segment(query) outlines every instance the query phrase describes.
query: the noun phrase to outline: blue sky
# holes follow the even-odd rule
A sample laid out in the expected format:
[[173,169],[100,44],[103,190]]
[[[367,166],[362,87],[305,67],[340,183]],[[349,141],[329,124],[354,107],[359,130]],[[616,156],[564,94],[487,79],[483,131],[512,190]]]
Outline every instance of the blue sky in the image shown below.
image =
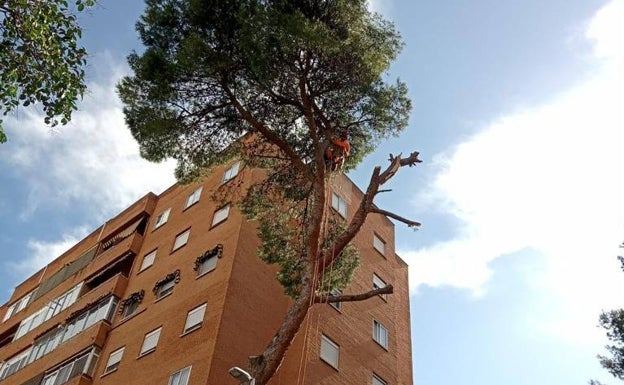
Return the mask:
[[[409,126],[400,137],[385,142],[350,175],[360,186],[366,182],[374,165],[386,163],[387,153],[421,151],[424,162],[415,169],[402,170],[391,183],[394,192],[380,195],[378,205],[424,222],[422,229],[415,233],[397,224],[397,251],[410,265],[414,382],[419,385],[586,384],[591,377],[612,384],[617,382],[601,369],[595,357],[606,342],[596,323],[601,310],[624,306],[624,277],[615,258],[624,233],[623,180],[623,92],[624,0],[476,1],[373,0],[370,6],[395,22],[407,45],[389,75],[407,81],[414,106]],[[0,147],[0,243],[0,302],[6,301],[17,284],[110,217],[148,191],[160,192],[174,182],[172,163],[149,164],[138,157],[138,149],[124,125],[121,107],[113,86],[128,70],[124,59],[132,48],[140,49],[133,26],[143,7],[142,1],[104,1],[83,18],[85,42],[91,55],[88,71],[89,91],[71,124],[54,131],[42,126],[36,110],[21,110],[7,125],[8,142]]]

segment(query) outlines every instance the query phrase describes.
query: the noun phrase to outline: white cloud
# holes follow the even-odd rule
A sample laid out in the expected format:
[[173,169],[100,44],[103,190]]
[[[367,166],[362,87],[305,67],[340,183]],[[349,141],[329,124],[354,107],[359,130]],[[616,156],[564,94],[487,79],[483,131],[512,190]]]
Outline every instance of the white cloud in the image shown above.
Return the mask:
[[565,338],[585,341],[592,340],[603,332],[594,327],[599,310],[624,305],[624,277],[615,258],[624,235],[624,174],[623,156],[624,140],[622,112],[624,108],[621,48],[624,44],[622,33],[624,1],[614,1],[600,10],[588,25],[586,38],[594,42],[596,70],[589,79],[543,106],[513,113],[490,124],[478,134],[437,159],[442,170],[428,191],[418,198],[434,201],[463,224],[463,232],[456,238],[418,250],[399,253],[410,261],[412,285],[452,286],[471,290],[476,295],[482,294],[492,272],[489,263],[505,255],[526,250],[539,252],[546,264],[540,273],[528,278],[531,284],[545,295],[553,314],[558,314],[545,324],[540,320],[540,327]]
[[88,84],[88,92],[78,111],[74,113],[70,124],[51,130],[43,125],[41,116],[31,109],[20,112],[20,116],[9,121],[7,125],[8,143],[2,145],[3,156],[0,160],[0,166],[19,176],[22,189],[29,192],[25,200],[18,199],[11,204],[20,204],[21,219],[26,222],[33,220],[40,209],[56,208],[55,215],[69,214],[81,207],[88,207],[92,216],[89,223],[85,223],[56,240],[46,241],[32,239],[28,241],[27,259],[17,262],[5,262],[8,266],[24,276],[30,275],[59,256],[87,234],[87,229],[99,224],[150,191],[158,193],[174,183],[173,169],[175,165],[173,161],[155,165],[140,158],[138,145],[125,126],[121,103],[115,93],[115,83],[128,71],[127,67],[114,62],[109,55],[104,55],[95,69],[106,68],[109,78]]
[[392,0],[368,0],[368,9],[373,12],[379,13],[386,16],[390,13],[390,9],[392,5]]
[[8,268],[19,273],[20,275],[29,276],[48,264],[55,259],[68,250],[89,233],[85,227],[80,227],[73,230],[71,233],[63,235],[59,241],[42,241],[33,239],[29,240],[27,246],[30,257],[21,261],[12,261],[7,263]]
[[90,205],[97,216],[105,218],[129,204],[152,189],[158,192],[174,183],[173,171],[174,163],[154,164],[140,158],[138,146],[125,125],[121,105],[115,91],[115,84],[127,71],[126,67],[114,62],[105,54],[103,62],[96,64],[104,68],[110,67],[109,78],[102,82],[88,83],[88,92],[78,111],[74,113],[71,123],[53,131],[43,126],[42,117],[31,109],[25,111],[20,118],[11,120],[8,131],[9,143],[3,145],[3,166],[19,175],[29,192],[28,201],[23,210],[22,219],[27,219],[42,206],[60,205],[65,206],[81,203]]

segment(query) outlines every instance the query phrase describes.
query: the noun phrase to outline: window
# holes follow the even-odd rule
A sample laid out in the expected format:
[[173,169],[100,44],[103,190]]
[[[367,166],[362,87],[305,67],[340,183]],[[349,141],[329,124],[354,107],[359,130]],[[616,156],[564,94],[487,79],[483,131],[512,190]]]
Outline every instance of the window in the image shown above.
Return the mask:
[[188,196],[186,203],[185,209],[191,206],[199,201],[203,187],[200,187],[193,192],[193,193]]
[[145,290],[140,290],[129,295],[127,298],[120,302],[120,307],[122,314],[122,319],[129,317],[136,312],[140,303],[141,303],[143,299],[145,294]]
[[124,352],[125,348],[126,347],[122,347],[122,348],[116,350],[110,354],[109,358],[107,363],[103,374],[107,374],[114,371],[118,368]]
[[122,316],[122,318],[126,318],[130,316],[135,313],[139,305],[139,301],[130,301],[124,305]]
[[191,366],[189,366],[177,372],[173,373],[170,377],[168,385],[188,385],[191,370]]
[[2,365],[0,369],[0,381],[19,370],[27,364],[27,361],[31,351],[31,349],[27,349],[29,350],[24,351],[5,361]]
[[14,341],[21,337],[42,323],[43,313],[47,311],[47,307],[39,310],[35,313],[21,321],[20,325],[14,337]]
[[199,264],[197,268],[197,272],[198,276],[204,275],[205,274],[215,269],[216,267],[217,262],[218,258],[216,254],[204,260]]
[[379,322],[375,320],[374,319],[373,326],[373,339],[383,347],[387,349],[388,347],[388,332],[386,328]]
[[44,322],[55,316],[75,302],[77,300],[82,287],[82,283],[80,283],[71,289],[50,302],[33,314],[22,321],[14,337],[14,341],[21,337]]
[[15,303],[9,307],[5,314],[4,319],[3,317],[3,322],[10,318],[13,314],[15,311],[16,313],[15,309],[17,308],[18,303]]
[[99,356],[96,349],[92,349],[73,358],[44,375],[41,385],[60,385],[81,374],[85,373],[91,376],[96,361]]
[[332,207],[344,218],[348,217],[347,216],[347,204],[345,200],[334,192],[332,192]]
[[180,248],[185,245],[188,241],[190,234],[191,229],[189,228],[182,233],[176,236],[173,247],[172,251],[174,251]]
[[385,242],[375,234],[373,234],[373,247],[380,253],[385,256]]
[[34,290],[17,300],[14,304],[9,307],[5,314],[2,322],[3,322],[7,320],[12,316],[25,308],[29,301],[34,291]]
[[179,283],[180,279],[180,270],[176,269],[175,271],[169,274],[160,280],[156,282],[156,283],[152,291],[155,295],[157,300],[169,294],[173,291],[175,284]]
[[333,367],[337,369],[338,368],[339,354],[339,346],[332,341],[327,337],[325,335],[321,335],[320,358],[324,361],[329,364]]
[[32,350],[28,359],[28,364],[38,359],[47,354],[58,347],[61,342],[62,337],[64,332],[64,328],[58,327],[50,331],[35,340]]
[[156,296],[157,299],[161,298],[169,294],[173,291],[175,284],[176,283],[173,280],[166,282],[159,286]]
[[229,214],[230,206],[230,204],[227,204],[227,205],[223,207],[215,212],[213,217],[212,226],[214,226],[226,220]]
[[379,377],[377,375],[373,374],[372,379],[372,385],[387,385],[387,383]]
[[98,322],[104,320],[111,322],[118,303],[118,298],[111,296],[109,296],[81,313],[74,318],[68,321],[61,341],[64,342]]
[[158,342],[162,327],[146,334],[140,351],[139,357],[147,354],[155,350]]
[[239,171],[240,165],[240,161],[235,163],[226,170],[223,176],[222,183],[224,183],[236,177]]
[[[385,287],[386,285],[386,283],[379,277],[375,274],[373,274],[373,290]],[[381,294],[379,295],[382,299],[386,300],[387,299],[387,295],[385,294]]]
[[143,257],[143,259],[139,272],[140,272],[146,269],[152,265],[153,265],[155,258],[157,254],[157,250],[153,250],[153,251],[147,254]]
[[156,221],[153,227],[153,231],[154,230],[166,223],[168,219],[170,212],[170,210],[172,209],[168,208],[157,216]]
[[[341,302],[331,302],[328,304],[338,310],[341,310]],[[342,291],[338,289],[333,289],[330,294],[334,296],[342,295]]]
[[197,276],[200,277],[205,274],[215,269],[218,259],[222,257],[223,245],[218,243],[214,248],[206,251],[196,258],[195,263],[193,270],[197,271]]
[[183,333],[184,334],[197,329],[201,327],[205,312],[206,308],[205,302],[204,304],[188,312],[188,313]]

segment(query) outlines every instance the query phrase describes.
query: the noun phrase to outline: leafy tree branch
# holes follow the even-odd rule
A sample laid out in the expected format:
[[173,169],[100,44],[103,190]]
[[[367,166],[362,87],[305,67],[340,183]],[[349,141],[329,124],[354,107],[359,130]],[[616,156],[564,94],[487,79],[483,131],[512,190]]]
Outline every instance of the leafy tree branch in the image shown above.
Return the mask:
[[[21,107],[40,105],[45,116],[44,123],[54,127],[60,123],[64,125],[70,121],[72,112],[77,109],[77,100],[83,96],[86,89],[84,68],[87,56],[86,50],[78,44],[82,33],[75,14],[95,4],[95,0],[75,0],[72,8],[66,0],[5,0],[0,3],[0,12],[2,16],[0,23],[0,109],[5,116]],[[6,142],[7,138],[0,119],[0,143]]]

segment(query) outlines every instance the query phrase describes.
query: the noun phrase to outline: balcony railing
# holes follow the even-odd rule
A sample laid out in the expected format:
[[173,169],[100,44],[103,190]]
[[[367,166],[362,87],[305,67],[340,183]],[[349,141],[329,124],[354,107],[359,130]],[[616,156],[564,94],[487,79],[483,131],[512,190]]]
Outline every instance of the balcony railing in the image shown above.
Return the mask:
[[[106,334],[106,330],[102,331],[102,321],[111,322],[114,316],[116,307],[118,302],[118,298],[113,296],[109,296],[70,317],[63,327],[59,327],[45,334],[36,340],[33,346],[15,356],[10,358],[0,366],[0,382],[30,364],[42,357],[54,351],[60,346],[71,341],[79,345],[74,348],[79,348],[83,341],[80,337],[74,341],[74,337],[80,334],[94,325],[100,323],[100,327],[95,331],[95,335],[87,339],[91,343],[96,342],[103,343],[103,339]],[[73,349],[67,349],[70,351],[76,351]]]

